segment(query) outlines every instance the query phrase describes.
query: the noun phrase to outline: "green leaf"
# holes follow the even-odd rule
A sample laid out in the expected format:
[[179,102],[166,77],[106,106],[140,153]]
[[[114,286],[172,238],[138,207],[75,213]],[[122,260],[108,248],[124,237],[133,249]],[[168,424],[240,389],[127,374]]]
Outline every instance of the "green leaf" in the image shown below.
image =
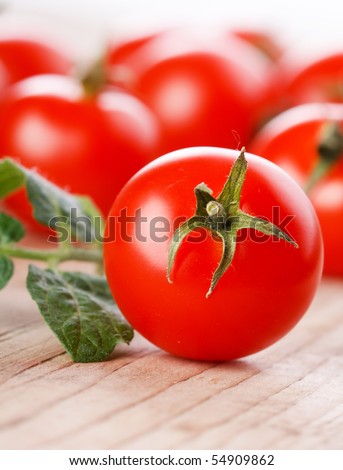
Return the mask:
[[9,257],[5,253],[6,248],[13,243],[17,242],[22,239],[25,234],[24,227],[17,220],[2,212],[0,212],[0,289],[4,288],[13,275],[13,269],[14,271],[13,263]]
[[[27,169],[10,158],[6,158],[0,162],[0,197],[5,197],[12,192],[17,190],[21,187],[26,187],[29,200],[33,208],[33,214],[35,219],[43,225],[57,230],[61,222],[67,229],[68,235],[75,240],[82,242],[92,242],[98,239],[98,232],[97,227],[103,225],[102,218],[98,210],[90,199],[85,197],[74,196],[55,185],[43,177],[33,170]],[[94,224],[97,218],[99,223]]]
[[26,176],[23,166],[22,168],[19,164],[15,164],[10,158],[5,158],[0,161],[0,198],[3,198],[16,191],[25,185]]
[[93,276],[83,273],[65,272],[59,273],[49,270],[44,270],[30,265],[27,280],[27,287],[32,297],[36,302],[44,319],[63,345],[71,357],[76,362],[95,362],[105,360],[111,353],[117,344],[130,342],[133,336],[133,331],[120,312],[111,295],[105,278],[100,276]]
[[103,240],[103,236],[105,227],[105,220],[102,214],[91,198],[84,196],[76,196],[79,202],[84,213],[86,213],[91,221],[94,233],[95,240]]
[[0,247],[8,244],[13,242],[17,242],[21,240],[25,235],[25,231],[23,226],[20,222],[4,213],[0,213]]
[[33,214],[35,219],[43,225],[49,226],[56,229],[56,225],[60,220],[68,227],[68,231],[71,236],[79,241],[91,243],[95,238],[94,228],[92,223],[93,217],[93,212],[84,211],[83,206],[78,197],[70,194],[50,182],[36,173],[33,172],[28,174],[26,184],[28,196],[33,208]]
[[11,259],[6,256],[0,256],[0,290],[3,289],[11,278],[13,274],[14,268]]
[[20,222],[4,213],[0,213],[0,289],[3,289],[11,278],[13,274],[14,268],[13,262],[11,260],[6,254],[2,254],[8,245],[21,240],[25,234],[24,228]]

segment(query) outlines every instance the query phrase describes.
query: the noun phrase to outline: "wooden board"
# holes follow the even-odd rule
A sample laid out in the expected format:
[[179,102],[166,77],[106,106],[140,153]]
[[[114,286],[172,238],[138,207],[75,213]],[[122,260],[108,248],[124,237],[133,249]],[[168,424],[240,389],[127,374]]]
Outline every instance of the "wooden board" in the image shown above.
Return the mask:
[[108,362],[93,364],[73,364],[42,320],[35,305],[24,289],[26,265],[22,262],[17,264],[16,274],[6,289],[0,292],[0,359],[1,363],[0,388],[0,449],[11,449],[343,449],[343,280],[324,280],[310,310],[293,331],[275,345],[262,352],[243,360],[225,363],[198,362],[179,359],[160,351],[137,335],[130,347],[121,346]]

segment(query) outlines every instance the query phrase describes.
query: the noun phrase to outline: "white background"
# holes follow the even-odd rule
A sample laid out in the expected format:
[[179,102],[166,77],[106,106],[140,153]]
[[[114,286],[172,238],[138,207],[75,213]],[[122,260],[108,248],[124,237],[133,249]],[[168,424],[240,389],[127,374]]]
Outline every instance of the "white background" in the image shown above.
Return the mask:
[[3,11],[0,23],[0,33],[5,20],[7,26],[11,22],[15,29],[31,26],[38,32],[51,35],[63,40],[74,53],[81,54],[97,54],[109,37],[119,37],[148,32],[151,28],[158,29],[168,26],[175,26],[195,23],[204,27],[221,24],[239,27],[267,28],[270,32],[277,35],[282,43],[302,54],[314,54],[328,48],[343,48],[343,0],[188,0],[0,0]]

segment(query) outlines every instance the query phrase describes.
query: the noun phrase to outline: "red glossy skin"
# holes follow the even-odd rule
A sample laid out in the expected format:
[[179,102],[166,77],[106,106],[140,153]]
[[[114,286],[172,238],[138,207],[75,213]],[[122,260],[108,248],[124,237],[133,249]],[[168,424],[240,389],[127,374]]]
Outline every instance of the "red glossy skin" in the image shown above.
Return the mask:
[[254,108],[252,107],[251,111],[254,115],[254,134],[269,120],[283,110],[287,105],[285,98],[285,88],[289,71],[288,69],[289,65],[284,63],[281,59],[284,52],[274,37],[266,32],[255,30],[233,30],[222,36],[220,41],[222,49],[231,50],[233,45],[232,42],[234,37],[239,38],[241,43],[244,43],[250,47],[245,47],[245,52],[237,50],[244,60],[249,66],[250,70],[254,69],[256,73],[262,80],[264,84],[264,91],[258,90],[257,92],[260,96],[259,104]]
[[236,147],[248,142],[252,134],[254,125],[252,108],[256,105],[255,87],[259,84],[253,80],[241,78],[245,71],[238,66],[230,65],[226,59],[209,53],[192,53],[178,56],[161,62],[147,72],[141,79],[139,87],[140,93],[144,100],[159,118],[162,125],[164,141],[163,151],[166,152],[191,146],[203,145],[229,147]]
[[108,78],[113,85],[118,85],[131,91],[137,90],[139,85],[140,77],[146,73],[149,69],[162,61],[184,53],[196,50],[206,49],[206,44],[200,34],[195,34],[191,31],[182,29],[175,29],[139,37],[117,43],[113,42],[108,48],[105,60],[106,70]]
[[313,102],[324,102],[343,103],[343,53],[337,53],[325,56],[310,63],[297,70],[290,76],[288,85],[286,91],[290,103],[295,105]]
[[[296,179],[300,185],[304,186],[311,172],[318,160],[317,147],[320,133],[323,125],[333,120],[338,122],[343,133],[343,105],[314,104],[300,106],[285,112],[270,122],[257,136],[251,147],[252,151],[260,154],[282,167]],[[314,206],[321,224],[325,249],[324,272],[327,274],[343,276],[343,248],[342,244],[343,236],[343,154],[341,159],[319,183],[310,191],[309,196]]]
[[[171,153],[152,162],[132,178],[119,194],[110,212],[106,230],[107,240],[104,245],[104,255],[106,274],[114,297],[123,313],[136,330],[157,346],[175,355],[202,360],[229,360],[257,352],[278,340],[298,322],[309,306],[319,283],[322,267],[322,243],[319,225],[312,206],[298,185],[281,169],[264,159],[247,154],[248,170],[242,193],[241,208],[250,213],[272,219],[272,206],[280,206],[280,220],[289,215],[295,216],[286,228],[299,245],[299,250],[285,242],[266,237],[262,243],[252,239],[253,230],[244,232],[251,237],[238,243],[233,262],[208,299],[205,298],[212,275],[221,258],[222,244],[209,236],[201,242],[192,242],[187,237],[178,252],[172,273],[173,284],[169,284],[166,277],[168,250],[173,230],[159,220],[156,226],[163,230],[152,237],[149,227],[155,217],[165,217],[171,227],[178,217],[190,218],[195,212],[194,187],[204,181],[218,196],[234,161],[239,156],[237,151],[215,148],[193,148]],[[124,224],[119,217],[125,207],[129,216],[134,216],[136,209],[141,209],[142,222]],[[124,235],[132,236],[131,242]]]
[[262,56],[244,42],[232,36],[230,40],[212,36],[208,37],[181,30],[174,30],[150,37],[137,44],[129,44],[128,48],[130,52],[116,58],[111,76],[112,81],[136,93],[153,111],[160,120],[163,132],[163,153],[190,146],[211,145],[236,148],[247,144],[256,126],[256,121],[260,119],[260,109],[265,99],[267,74],[268,70]]
[[9,79],[9,83],[13,83],[34,75],[45,74],[57,74],[68,75],[72,69],[72,62],[63,52],[50,45],[37,40],[26,38],[14,37],[0,39],[0,58],[6,69]]
[[[80,84],[71,78],[51,75],[31,78],[13,85],[0,103],[0,123],[2,130],[0,137],[0,154],[14,157],[24,165],[30,168],[37,168],[39,172],[58,185],[78,194],[90,195],[102,211],[106,215],[113,200],[121,188],[134,173],[158,154],[159,132],[157,123],[150,110],[137,99],[125,92],[114,90],[104,91],[93,97],[85,98]],[[12,201],[18,210],[23,212],[22,201]]]

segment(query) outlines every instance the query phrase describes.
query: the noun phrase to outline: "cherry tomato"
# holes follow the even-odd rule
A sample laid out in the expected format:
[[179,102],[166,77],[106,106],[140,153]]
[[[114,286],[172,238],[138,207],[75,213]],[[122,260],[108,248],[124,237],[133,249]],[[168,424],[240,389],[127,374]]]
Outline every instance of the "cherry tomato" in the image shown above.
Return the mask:
[[294,70],[292,74],[290,74],[289,81],[286,91],[290,104],[296,105],[313,102],[324,102],[343,103],[343,53],[332,53],[316,59]]
[[[309,104],[296,107],[281,114],[264,127],[257,136],[251,147],[253,151],[280,165],[304,187],[319,160],[318,147],[324,127],[328,123],[336,122],[343,133],[343,105],[337,104]],[[343,149],[340,158],[315,186],[309,192],[309,196],[315,208],[322,228],[325,252],[324,273],[343,276],[343,226],[341,222],[343,218]]]
[[[157,346],[175,355],[202,360],[227,360],[252,354],[272,344],[289,331],[300,319],[310,304],[320,279],[322,267],[322,242],[318,220],[311,204],[301,188],[279,167],[266,160],[251,154],[246,155],[248,166],[240,200],[240,209],[246,213],[265,218],[287,231],[299,247],[249,228],[240,230],[237,234],[236,250],[231,264],[221,278],[212,293],[206,298],[213,273],[222,257],[222,241],[208,231],[200,229],[190,233],[183,241],[176,255],[172,271],[172,285],[166,279],[168,256],[175,228],[194,215],[196,208],[194,188],[203,182],[213,190],[213,196],[217,197],[239,152],[220,148],[197,147],[176,151],[157,159],[138,172],[124,187],[113,204],[107,222],[104,249],[105,271],[114,297],[124,315],[136,330]],[[227,219],[224,227],[231,227],[234,219]]]
[[[265,97],[268,69],[263,56],[245,42],[231,36],[230,40],[212,36],[205,36],[181,30],[175,30],[143,39],[140,43],[129,44],[124,55],[109,55],[108,64],[113,82],[124,86],[138,95],[153,111],[160,121],[163,133],[163,144],[162,151],[166,152],[184,147],[202,145],[211,145],[227,147],[236,147],[248,142],[260,117],[260,108]],[[111,69],[111,58],[115,57],[114,68]]]
[[[226,60],[213,54],[203,53],[192,53],[172,58],[160,63],[150,70],[141,80],[139,90],[144,100],[156,114],[162,123],[164,134],[164,151],[168,151],[196,145],[214,145],[226,147],[234,147],[247,142],[252,133],[253,124],[250,109],[254,104],[254,84],[245,82],[246,77],[240,78],[246,72],[235,65],[229,66]],[[237,69],[232,73],[233,68]]]
[[262,30],[246,29],[231,30],[221,36],[220,41],[222,49],[231,50],[233,45],[233,36],[242,40],[235,44],[243,42],[250,46],[245,48],[245,52],[241,51],[239,53],[245,58],[244,61],[249,64],[250,69],[254,69],[257,74],[262,80],[264,84],[264,90],[258,92],[260,95],[260,100],[255,109],[251,109],[255,116],[254,119],[255,124],[254,129],[255,131],[259,129],[269,120],[287,107],[288,103],[285,98],[285,89],[289,72],[289,64],[285,63],[282,59],[284,52],[282,47],[272,35]]
[[[139,169],[157,155],[159,140],[159,129],[156,120],[148,108],[136,98],[125,92],[117,90],[104,90],[92,97],[85,97],[80,83],[68,77],[53,75],[42,75],[21,81],[9,88],[0,104],[0,123],[2,130],[0,137],[0,154],[15,157],[26,167],[38,169],[40,173],[58,185],[67,189],[74,193],[91,196],[102,211],[106,215],[113,199],[127,180]],[[26,212],[21,196],[15,196],[7,203],[17,206],[17,210]]]
[[[149,69],[164,60],[184,53],[202,49],[207,47],[203,37],[197,31],[186,29],[179,28],[136,37],[125,41],[117,42],[113,42],[109,45],[105,59],[106,73],[111,83],[132,91],[138,90],[140,77],[146,73]],[[211,36],[211,44],[214,38]]]
[[72,69],[72,61],[66,56],[64,52],[60,51],[55,47],[37,40],[21,37],[0,38],[0,59],[6,70],[8,77],[8,82],[13,83],[34,75],[45,74],[57,74],[68,75]]

